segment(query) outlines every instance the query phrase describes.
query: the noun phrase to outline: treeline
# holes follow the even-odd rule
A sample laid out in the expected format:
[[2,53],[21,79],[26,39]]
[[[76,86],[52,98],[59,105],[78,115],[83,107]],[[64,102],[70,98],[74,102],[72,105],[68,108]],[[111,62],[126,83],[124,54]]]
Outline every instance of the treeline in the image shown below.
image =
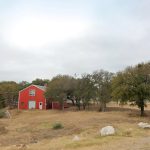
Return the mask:
[[63,110],[64,102],[66,99],[71,101],[73,105],[77,107],[79,110],[88,108],[92,103],[97,103],[99,111],[106,111],[106,104],[111,101],[116,101],[122,103],[130,102],[131,105],[136,105],[140,108],[141,112],[141,116],[144,115],[144,107],[146,106],[146,102],[150,100],[150,62],[145,63],[141,63],[135,66],[131,66],[122,71],[116,73],[112,73],[104,70],[97,70],[90,74],[84,74],[79,77],[66,75],[58,75],[54,77],[50,80],[46,79],[47,80],[37,79],[30,83],[23,81],[18,84],[14,82],[0,82],[0,106],[2,107],[12,105],[13,102],[17,101],[18,91],[30,85],[30,84],[43,85],[41,86],[47,85],[47,89],[45,93],[46,98],[50,101],[53,99],[59,101]]
[[46,84],[48,84],[49,80],[37,79],[35,80],[34,80],[30,83],[26,81],[22,81],[19,83],[17,83],[13,81],[6,81],[0,82],[0,108],[8,107],[11,108],[17,107],[18,99],[18,97],[19,91],[32,84],[34,84],[44,86]]
[[47,98],[52,97],[53,99],[57,99],[60,103],[63,109],[64,104],[64,100],[69,99],[67,100],[71,100],[73,105],[77,106],[80,111],[81,107],[85,110],[91,103],[91,102],[96,101],[96,102],[99,106],[99,111],[105,111],[106,107],[106,103],[110,101],[111,99],[111,80],[112,82],[113,73],[107,72],[109,71],[99,70],[101,71],[96,71],[91,74],[83,74],[80,78],[76,78],[68,75],[59,75],[55,77],[48,83],[47,90],[45,94],[45,95]]

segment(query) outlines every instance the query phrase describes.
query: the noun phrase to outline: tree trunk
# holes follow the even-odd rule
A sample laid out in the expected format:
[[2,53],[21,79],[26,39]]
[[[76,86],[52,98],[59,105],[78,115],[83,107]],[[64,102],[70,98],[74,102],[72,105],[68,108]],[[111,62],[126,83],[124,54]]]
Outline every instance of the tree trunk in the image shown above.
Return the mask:
[[80,110],[81,104],[80,105],[80,100],[77,100],[76,98],[76,105],[79,110]]
[[75,104],[74,99],[69,99],[72,101],[72,105],[75,106]]
[[79,101],[78,106],[79,111],[80,110],[80,106],[81,106]]
[[87,109],[86,108],[86,106],[83,102],[83,110]]
[[105,112],[106,110],[106,103],[104,101],[102,104],[102,112]]
[[144,100],[141,100],[141,107],[140,105],[141,111],[141,116],[144,116]]
[[100,105],[99,111],[105,112],[106,110],[106,103],[105,102],[101,102]]
[[80,104],[78,107],[79,111],[80,109]]

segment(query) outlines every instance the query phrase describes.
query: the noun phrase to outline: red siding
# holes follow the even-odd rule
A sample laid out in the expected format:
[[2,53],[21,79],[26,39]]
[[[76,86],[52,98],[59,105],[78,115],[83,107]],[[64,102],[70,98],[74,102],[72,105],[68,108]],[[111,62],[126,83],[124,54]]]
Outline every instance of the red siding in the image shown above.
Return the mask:
[[[59,102],[58,101],[54,101],[53,103],[52,101],[52,109],[61,109],[61,106]],[[64,108],[68,108],[68,105],[65,101],[64,104]]]
[[[46,100],[44,96],[44,91],[37,87],[33,85],[32,85],[28,87],[19,92],[19,101],[18,108],[21,109],[29,109],[28,106],[29,100],[32,100],[36,102],[36,106],[35,109],[39,109],[39,102],[40,102],[44,103],[42,105],[42,109],[46,109]],[[30,90],[35,90],[35,96],[30,96],[29,93]]]
[[52,102],[52,109],[61,109],[60,103],[58,102]]

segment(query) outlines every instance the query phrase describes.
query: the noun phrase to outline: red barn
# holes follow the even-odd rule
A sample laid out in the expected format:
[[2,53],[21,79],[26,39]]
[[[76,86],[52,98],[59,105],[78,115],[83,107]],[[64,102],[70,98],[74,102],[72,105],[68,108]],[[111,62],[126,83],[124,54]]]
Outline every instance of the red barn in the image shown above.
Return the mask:
[[18,109],[46,109],[46,97],[45,99],[44,93],[46,89],[46,87],[45,86],[31,85],[27,87],[19,92],[18,107]]
[[[24,89],[20,91],[19,92],[18,105],[18,109],[42,109],[40,110],[45,109],[61,109],[59,102],[56,101],[49,103],[48,104],[44,95],[44,93],[46,90],[46,86],[32,85],[31,85],[29,86]],[[64,108],[67,108],[68,107],[67,103],[65,103]]]

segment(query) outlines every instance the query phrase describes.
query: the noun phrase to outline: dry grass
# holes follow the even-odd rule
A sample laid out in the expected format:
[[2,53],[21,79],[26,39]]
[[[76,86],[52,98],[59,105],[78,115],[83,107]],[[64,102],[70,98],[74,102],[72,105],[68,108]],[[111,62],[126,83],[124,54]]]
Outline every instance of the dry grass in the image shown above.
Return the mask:
[[[8,131],[0,134],[0,150],[14,150],[18,149],[23,150],[23,149],[36,150],[83,150],[132,150],[150,150],[150,130],[146,130],[138,128],[137,124],[142,121],[150,123],[150,113],[147,107],[147,113],[149,116],[142,118],[138,116],[139,112],[135,109],[125,108],[112,108],[112,107],[107,110],[109,111],[103,113],[92,111],[64,111],[66,112],[47,110],[49,111],[21,111],[13,110],[11,111],[12,117],[11,119],[0,119],[0,125]],[[116,129],[116,133],[114,136],[102,137],[99,136],[99,129],[107,125],[113,125]],[[57,122],[60,122],[64,128],[57,130],[52,130],[52,125]],[[72,140],[74,135],[78,135],[81,140],[76,142]]]

